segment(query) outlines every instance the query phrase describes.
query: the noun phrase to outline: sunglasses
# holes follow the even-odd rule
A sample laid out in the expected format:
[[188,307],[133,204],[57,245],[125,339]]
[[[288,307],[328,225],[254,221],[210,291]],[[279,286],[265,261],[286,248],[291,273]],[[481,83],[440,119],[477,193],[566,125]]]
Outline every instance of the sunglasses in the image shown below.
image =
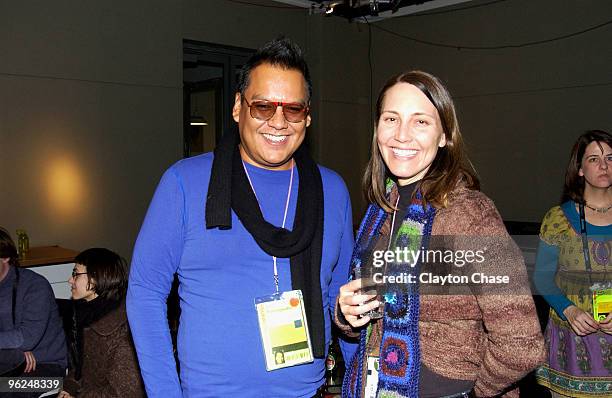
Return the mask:
[[75,270],[73,270],[71,274],[73,278],[75,278],[80,275],[85,274],[87,274],[87,272],[80,272],[80,273]]
[[282,108],[283,115],[288,122],[295,123],[301,122],[305,120],[309,112],[309,107],[299,103],[289,103],[260,100],[256,100],[250,103],[243,96],[243,98],[250,110],[251,117],[263,121],[267,121],[271,119],[279,106]]

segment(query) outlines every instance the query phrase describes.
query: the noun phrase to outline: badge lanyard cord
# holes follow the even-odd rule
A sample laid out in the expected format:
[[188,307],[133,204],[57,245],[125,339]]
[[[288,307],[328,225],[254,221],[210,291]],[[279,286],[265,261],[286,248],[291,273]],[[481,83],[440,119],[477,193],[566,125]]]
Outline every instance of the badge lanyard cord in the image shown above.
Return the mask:
[[589,282],[592,286],[592,269],[590,260],[588,244],[586,228],[586,222],[584,204],[579,204],[580,222],[581,236],[582,240],[583,252],[586,270],[588,273],[589,278]]
[[394,228],[398,204],[399,204],[400,197],[399,194],[395,204],[393,213],[391,227],[391,231],[389,236],[388,243],[387,251],[389,250],[391,245],[393,233],[394,233]]
[[[282,228],[285,228],[286,220],[288,212],[288,208],[291,196],[291,192],[292,188],[294,171],[294,161],[292,158],[291,163],[291,169],[289,186],[286,201],[282,225]],[[278,295],[279,292],[279,278],[277,266],[277,257],[272,255],[273,261],[273,266],[275,291]],[[243,167],[248,180],[254,195],[263,214],[263,211],[252,182],[244,161],[243,162]]]
[[18,267],[19,266],[14,266],[15,274],[15,278],[12,289],[12,302],[11,306],[12,312],[12,316],[13,326],[15,326],[16,309],[17,293],[18,283],[19,285],[20,273]]
[[[586,269],[589,275],[589,283],[593,286],[592,279],[592,270],[589,253],[587,235],[586,228],[587,224],[585,214],[584,204],[579,204],[580,222],[582,243]],[[606,278],[607,268],[604,263],[604,282]]]

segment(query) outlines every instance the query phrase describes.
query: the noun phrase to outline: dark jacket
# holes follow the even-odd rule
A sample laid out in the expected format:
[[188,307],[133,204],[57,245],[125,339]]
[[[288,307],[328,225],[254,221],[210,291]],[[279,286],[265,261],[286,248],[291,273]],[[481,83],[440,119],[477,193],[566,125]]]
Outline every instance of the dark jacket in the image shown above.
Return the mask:
[[83,330],[83,355],[81,379],[77,381],[74,377],[74,372],[72,368],[64,382],[63,389],[75,397],[84,398],[120,397],[124,398],[139,397],[145,397],[144,388],[127,319],[124,302],[120,307],[112,311]]
[[[30,270],[22,268],[16,269],[11,266],[7,275],[0,283],[0,349],[17,349],[23,351],[32,351],[38,363],[58,364],[63,367],[67,367],[67,352],[65,335],[52,288],[47,280],[42,276]],[[16,272],[19,272],[14,307],[15,324],[13,324],[12,308],[13,288],[16,282]]]

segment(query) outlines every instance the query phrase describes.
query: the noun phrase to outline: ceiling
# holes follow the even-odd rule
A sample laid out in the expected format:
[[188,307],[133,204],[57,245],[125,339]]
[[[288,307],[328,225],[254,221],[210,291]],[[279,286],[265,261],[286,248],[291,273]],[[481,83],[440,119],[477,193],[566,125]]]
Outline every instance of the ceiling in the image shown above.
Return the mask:
[[366,22],[360,17],[369,16],[368,21],[375,22],[380,20],[412,14],[455,5],[468,2],[473,0],[273,0],[276,2],[303,8],[310,9],[313,13],[339,16],[359,22]]

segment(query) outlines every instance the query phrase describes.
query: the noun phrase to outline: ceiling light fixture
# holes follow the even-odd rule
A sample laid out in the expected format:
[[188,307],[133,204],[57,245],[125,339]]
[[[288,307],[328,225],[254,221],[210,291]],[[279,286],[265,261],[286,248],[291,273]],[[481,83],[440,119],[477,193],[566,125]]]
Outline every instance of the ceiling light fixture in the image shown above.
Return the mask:
[[208,123],[203,117],[199,116],[191,116],[190,119],[190,125],[193,126],[207,126],[208,124]]
[[193,98],[193,102],[190,105],[191,110],[190,123],[191,126],[207,126],[208,124],[207,120],[203,117],[199,115],[197,99],[198,99],[197,94],[198,93],[193,92],[190,94],[190,98]]

